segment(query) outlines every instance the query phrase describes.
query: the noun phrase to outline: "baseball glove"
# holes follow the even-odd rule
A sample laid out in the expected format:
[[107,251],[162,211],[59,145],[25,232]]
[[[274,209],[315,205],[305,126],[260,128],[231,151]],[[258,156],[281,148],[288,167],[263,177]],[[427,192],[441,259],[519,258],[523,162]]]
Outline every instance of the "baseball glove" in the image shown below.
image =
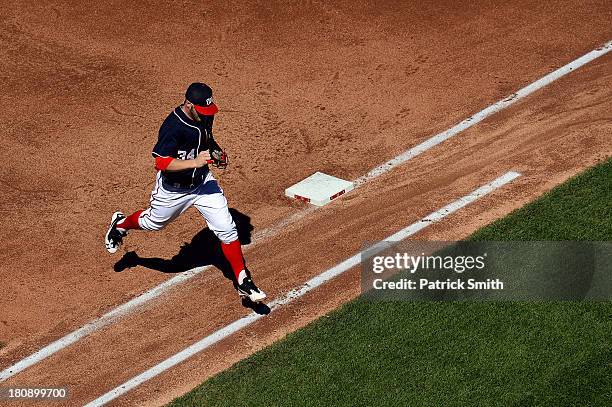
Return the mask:
[[212,165],[221,169],[226,169],[229,164],[229,160],[228,156],[226,152],[221,150],[211,150],[210,153],[211,158],[213,161]]

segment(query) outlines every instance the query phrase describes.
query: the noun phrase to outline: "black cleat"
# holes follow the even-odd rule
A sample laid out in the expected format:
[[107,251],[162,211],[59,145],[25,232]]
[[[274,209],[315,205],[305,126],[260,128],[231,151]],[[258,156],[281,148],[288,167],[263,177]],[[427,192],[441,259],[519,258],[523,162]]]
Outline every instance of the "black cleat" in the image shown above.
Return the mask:
[[250,277],[246,277],[243,281],[243,283],[238,285],[237,288],[238,294],[242,297],[247,297],[253,302],[260,302],[266,298],[266,294],[258,288]]
[[110,225],[108,230],[105,236],[105,242],[106,248],[110,254],[114,253],[118,250],[121,245],[123,241],[123,237],[127,236],[127,232],[123,231],[119,231],[116,227],[117,223],[126,218],[122,212],[115,212],[112,216]]

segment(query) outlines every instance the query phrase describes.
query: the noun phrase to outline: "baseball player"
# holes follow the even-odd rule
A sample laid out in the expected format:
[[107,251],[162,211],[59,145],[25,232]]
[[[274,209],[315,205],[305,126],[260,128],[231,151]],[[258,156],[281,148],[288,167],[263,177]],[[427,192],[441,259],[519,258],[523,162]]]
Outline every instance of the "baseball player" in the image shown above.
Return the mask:
[[153,231],[160,230],[192,206],[196,207],[205,219],[209,227],[221,241],[222,251],[230,264],[236,279],[238,294],[255,302],[263,300],[266,296],[254,283],[245,264],[235,223],[230,214],[225,196],[209,168],[208,163],[224,170],[228,164],[228,156],[214,140],[212,130],[214,114],[219,110],[213,101],[211,88],[204,83],[192,83],[187,89],[184,102],[170,113],[160,127],[158,140],[152,151],[157,172],[155,187],[151,195],[149,208],[137,211],[126,217],[122,212],[116,212],[112,215],[111,222],[105,237],[106,248],[111,253],[115,253],[129,230],[139,229]]

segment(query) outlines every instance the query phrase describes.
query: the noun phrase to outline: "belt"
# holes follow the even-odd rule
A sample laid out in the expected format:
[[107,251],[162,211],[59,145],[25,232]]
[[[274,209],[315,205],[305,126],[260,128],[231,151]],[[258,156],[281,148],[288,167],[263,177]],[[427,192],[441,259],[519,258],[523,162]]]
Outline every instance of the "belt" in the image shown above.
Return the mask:
[[165,189],[171,191],[179,191],[190,190],[194,188],[195,186],[194,184],[186,185],[179,183],[170,183],[164,180],[162,180],[162,184]]
[[190,190],[195,188],[199,186],[204,181],[206,177],[204,176],[195,178],[193,183],[188,183],[170,182],[166,180],[166,179],[162,177],[162,184],[164,188],[170,191],[181,191]]

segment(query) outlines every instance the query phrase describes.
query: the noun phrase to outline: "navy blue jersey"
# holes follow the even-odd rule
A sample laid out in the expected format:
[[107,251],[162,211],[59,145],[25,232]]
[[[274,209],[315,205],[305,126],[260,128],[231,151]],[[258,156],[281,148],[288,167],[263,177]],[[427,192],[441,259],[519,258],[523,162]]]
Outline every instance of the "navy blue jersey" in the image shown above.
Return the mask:
[[[212,149],[220,149],[218,145],[214,140],[212,133],[212,125],[214,116],[205,116],[203,122],[196,122],[188,117],[179,106],[171,112],[160,127],[158,140],[152,151],[153,157],[170,157],[183,160],[195,158],[200,152]],[[207,166],[195,169],[188,169],[180,171],[162,171],[162,179],[169,184],[179,185],[186,188],[198,186],[203,182],[209,170]]]

